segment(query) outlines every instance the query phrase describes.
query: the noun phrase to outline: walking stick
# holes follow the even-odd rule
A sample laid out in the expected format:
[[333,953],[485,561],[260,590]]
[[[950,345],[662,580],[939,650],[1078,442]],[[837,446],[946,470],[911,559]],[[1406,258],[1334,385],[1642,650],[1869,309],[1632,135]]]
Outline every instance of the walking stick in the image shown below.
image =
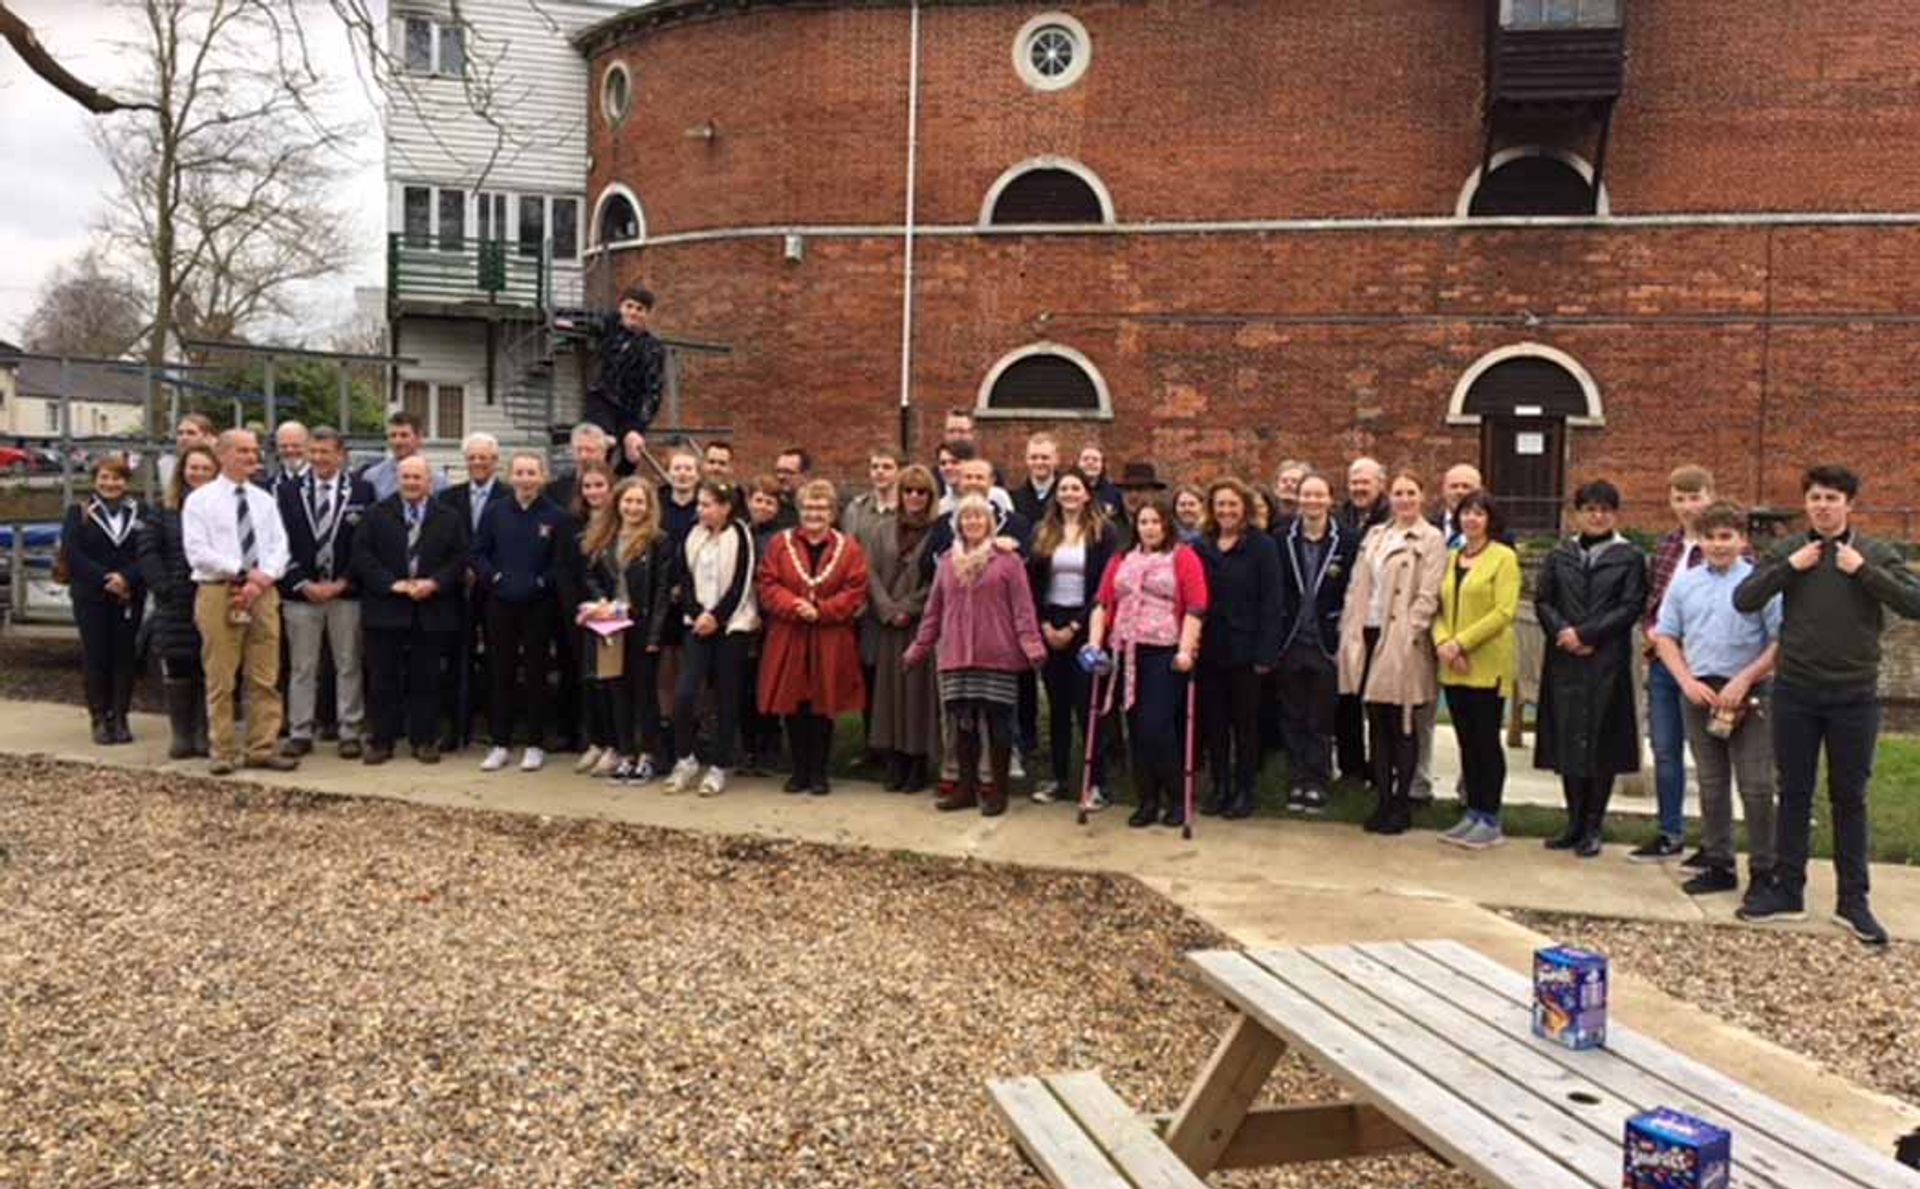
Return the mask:
[[1194,675],[1189,671],[1186,696],[1185,750],[1184,761],[1184,809],[1182,831],[1183,840],[1191,840],[1193,836],[1193,820],[1195,805],[1195,685]]
[[1090,695],[1083,767],[1083,780],[1078,803],[1077,824],[1084,826],[1088,821],[1092,790],[1091,775],[1097,750],[1101,703],[1101,674],[1096,671],[1090,674]]

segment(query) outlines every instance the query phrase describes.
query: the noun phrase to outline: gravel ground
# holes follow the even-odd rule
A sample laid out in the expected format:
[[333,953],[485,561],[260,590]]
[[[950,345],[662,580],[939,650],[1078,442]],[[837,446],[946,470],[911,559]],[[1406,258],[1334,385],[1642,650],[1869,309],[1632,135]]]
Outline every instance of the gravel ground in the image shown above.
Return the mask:
[[[0,1186],[987,1186],[1037,1186],[990,1112],[982,1086],[988,1076],[1099,1066],[1128,1102],[1169,1110],[1229,1019],[1223,1007],[1180,977],[1179,953],[1225,940],[1131,881],[343,799],[0,757],[0,1146]],[[1217,1178],[1222,1186],[1466,1186],[1468,1180],[1420,1157]],[[1330,1097],[1331,1085],[1290,1060],[1276,1078],[1275,1098]]]
[[1613,965],[1647,980],[1663,991],[1817,1061],[1850,1080],[1920,1105],[1920,1048],[1912,1038],[1913,1023],[1920,1018],[1920,946],[1899,941],[1883,953],[1868,952],[1848,937],[1728,926],[1687,926],[1509,912],[1508,916],[1545,935],[1605,953]]

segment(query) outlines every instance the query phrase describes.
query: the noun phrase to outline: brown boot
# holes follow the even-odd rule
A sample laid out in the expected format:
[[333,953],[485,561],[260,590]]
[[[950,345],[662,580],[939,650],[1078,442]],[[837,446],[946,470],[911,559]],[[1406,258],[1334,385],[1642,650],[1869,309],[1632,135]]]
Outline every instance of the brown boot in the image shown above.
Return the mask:
[[1011,750],[1010,743],[998,739],[990,740],[989,749],[991,783],[982,803],[982,815],[989,817],[998,816],[1006,812],[1008,796]]
[[951,794],[944,794],[935,800],[936,809],[942,812],[950,812],[972,808],[979,804],[979,790],[978,771],[980,755],[980,740],[976,732],[955,730],[954,734],[957,771],[957,782]]

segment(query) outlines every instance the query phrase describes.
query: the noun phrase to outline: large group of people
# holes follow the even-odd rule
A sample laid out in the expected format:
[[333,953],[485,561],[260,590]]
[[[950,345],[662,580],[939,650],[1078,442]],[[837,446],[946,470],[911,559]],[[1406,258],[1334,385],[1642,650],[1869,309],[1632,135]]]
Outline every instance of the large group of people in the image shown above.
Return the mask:
[[[138,506],[121,461],[103,461],[62,537],[96,742],[123,743],[139,654],[158,658],[177,757],[208,756],[217,775],[243,765],[287,770],[325,738],[346,758],[382,765],[403,745],[423,764],[464,746],[484,702],[484,772],[539,769],[561,749],[590,777],[717,796],[736,772],[784,766],[787,793],[828,794],[836,720],[861,714],[863,753],[890,792],[934,791],[937,809],[1000,815],[1029,767],[1032,801],[1106,808],[1122,765],[1132,785],[1130,827],[1182,826],[1190,809],[1228,821],[1254,814],[1264,763],[1284,755],[1287,811],[1324,813],[1338,774],[1372,788],[1368,832],[1402,834],[1433,791],[1432,744],[1442,700],[1458,743],[1461,816],[1439,839],[1471,851],[1499,845],[1524,572],[1495,494],[1463,463],[1430,488],[1423,475],[1360,457],[1333,471],[1288,459],[1267,486],[1228,476],[1173,490],[1144,462],[1111,475],[1097,443],[1065,456],[1053,434],[1033,434],[1014,485],[982,454],[969,413],[951,413],[932,466],[874,448],[864,489],[845,499],[800,446],[781,451],[766,475],[738,476],[729,443],[671,449],[657,483],[642,475],[645,420],[578,426],[566,475],[477,433],[464,444],[466,480],[449,488],[420,452],[418,426],[403,412],[388,421],[389,454],[355,475],[336,429],[280,426],[268,466],[253,433],[183,421],[161,508]],[[1641,767],[1638,663],[1644,658],[1659,823],[1633,860],[1685,862],[1692,894],[1738,891],[1732,785],[1744,804],[1749,873],[1739,915],[1757,921],[1801,916],[1818,754],[1827,753],[1842,922],[1866,943],[1886,939],[1869,908],[1865,798],[1878,723],[1876,681],[1884,613],[1920,618],[1920,584],[1894,551],[1851,527],[1859,480],[1841,466],[1813,467],[1803,480],[1809,528],[1756,561],[1744,510],[1716,496],[1706,470],[1685,465],[1669,481],[1675,526],[1649,557],[1618,530],[1622,493],[1603,479],[1580,485],[1570,507],[1572,530],[1544,557],[1531,587],[1543,640],[1534,763],[1561,778],[1567,823],[1547,847],[1596,857],[1615,779]],[[1683,859],[1686,751],[1698,769],[1704,840]]]

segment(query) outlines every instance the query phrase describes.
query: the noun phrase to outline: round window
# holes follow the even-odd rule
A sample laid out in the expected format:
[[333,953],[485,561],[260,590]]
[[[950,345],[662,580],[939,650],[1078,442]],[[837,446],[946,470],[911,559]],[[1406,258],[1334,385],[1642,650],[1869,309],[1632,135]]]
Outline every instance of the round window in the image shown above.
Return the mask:
[[617,62],[609,66],[603,78],[602,91],[603,115],[609,123],[619,123],[628,114],[631,98],[631,82],[629,72],[625,64]]
[[1028,85],[1037,90],[1057,90],[1070,86],[1084,74],[1091,56],[1091,45],[1085,28],[1078,20],[1061,13],[1050,13],[1033,18],[1021,30],[1014,44],[1014,64],[1017,72]]

